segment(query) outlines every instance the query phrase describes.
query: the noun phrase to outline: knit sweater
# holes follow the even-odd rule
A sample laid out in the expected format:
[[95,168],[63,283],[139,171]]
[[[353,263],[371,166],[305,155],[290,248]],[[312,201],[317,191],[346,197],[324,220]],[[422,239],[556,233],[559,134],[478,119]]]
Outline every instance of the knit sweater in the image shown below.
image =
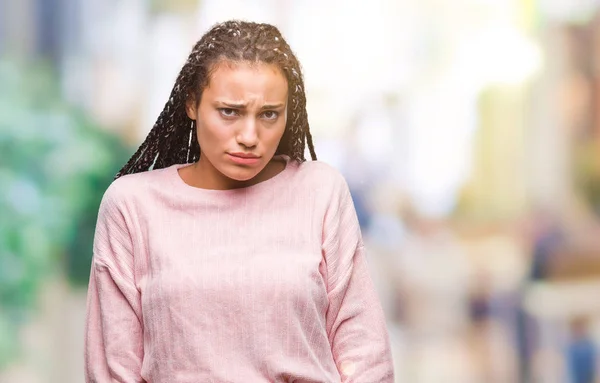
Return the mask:
[[124,176],[114,181],[104,194],[97,221],[88,294],[85,346],[86,382],[106,383],[293,382],[297,383],[336,382],[394,382],[392,359],[384,315],[369,272],[359,226],[347,184],[339,172],[324,163],[316,161],[298,163],[286,157],[286,168],[274,177],[245,188],[226,190],[211,190],[192,187],[183,181],[178,172],[180,165]]

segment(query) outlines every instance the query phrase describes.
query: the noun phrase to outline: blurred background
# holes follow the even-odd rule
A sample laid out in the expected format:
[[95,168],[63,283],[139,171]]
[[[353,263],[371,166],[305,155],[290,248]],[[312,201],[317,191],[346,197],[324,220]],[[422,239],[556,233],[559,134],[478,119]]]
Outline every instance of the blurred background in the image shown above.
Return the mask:
[[234,18],[276,23],[298,56],[305,71],[309,118],[319,158],[340,169],[348,180],[369,252],[369,265],[387,316],[398,382],[424,383],[599,382],[600,298],[600,0],[119,0],[0,0],[0,383],[83,383],[83,329],[93,234],[100,198],[114,176],[152,127],[193,44],[216,22]]

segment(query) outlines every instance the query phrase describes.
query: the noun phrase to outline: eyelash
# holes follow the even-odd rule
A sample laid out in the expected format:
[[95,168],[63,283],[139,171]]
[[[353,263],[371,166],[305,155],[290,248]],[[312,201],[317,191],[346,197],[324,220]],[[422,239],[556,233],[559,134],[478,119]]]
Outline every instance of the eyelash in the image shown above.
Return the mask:
[[[233,117],[238,115],[238,111],[236,109],[228,108],[218,108],[219,113],[224,117],[229,118]],[[226,113],[228,112],[232,112],[235,114]]]
[[[237,109],[229,108],[218,108],[219,113],[225,118],[231,118],[239,116],[239,112]],[[266,118],[266,120],[271,121],[272,121],[276,120],[279,116],[279,112],[271,110],[266,111],[262,113],[263,117],[266,113],[273,113],[273,117],[271,118]]]
[[264,115],[267,113],[273,113],[273,117],[271,118],[267,118],[267,120],[275,120],[279,117],[279,113],[275,111],[269,110],[271,111],[266,111],[261,114]]

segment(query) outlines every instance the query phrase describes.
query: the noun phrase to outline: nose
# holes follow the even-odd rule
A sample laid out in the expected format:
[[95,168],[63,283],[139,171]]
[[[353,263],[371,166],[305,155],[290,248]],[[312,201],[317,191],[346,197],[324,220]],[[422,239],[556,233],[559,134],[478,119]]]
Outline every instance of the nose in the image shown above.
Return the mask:
[[252,118],[247,118],[240,122],[240,127],[237,133],[236,139],[239,144],[247,148],[251,148],[255,147],[258,143],[258,134],[257,130],[256,121]]

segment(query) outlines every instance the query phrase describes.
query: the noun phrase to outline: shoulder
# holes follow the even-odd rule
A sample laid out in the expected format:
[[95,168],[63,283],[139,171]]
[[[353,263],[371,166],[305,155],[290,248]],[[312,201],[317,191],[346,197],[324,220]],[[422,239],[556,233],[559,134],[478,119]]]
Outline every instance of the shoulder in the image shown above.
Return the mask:
[[113,208],[122,209],[144,199],[152,189],[163,187],[168,180],[168,173],[172,168],[160,169],[125,175],[120,177],[112,182],[104,193],[100,206],[101,210],[108,208]]
[[322,161],[306,161],[298,164],[298,174],[308,183],[337,188],[346,186],[346,180],[340,171],[334,167]]
[[295,186],[299,190],[310,190],[310,193],[317,196],[332,203],[337,200],[349,198],[349,188],[345,178],[339,170],[332,166],[322,161],[306,161],[298,164]]

